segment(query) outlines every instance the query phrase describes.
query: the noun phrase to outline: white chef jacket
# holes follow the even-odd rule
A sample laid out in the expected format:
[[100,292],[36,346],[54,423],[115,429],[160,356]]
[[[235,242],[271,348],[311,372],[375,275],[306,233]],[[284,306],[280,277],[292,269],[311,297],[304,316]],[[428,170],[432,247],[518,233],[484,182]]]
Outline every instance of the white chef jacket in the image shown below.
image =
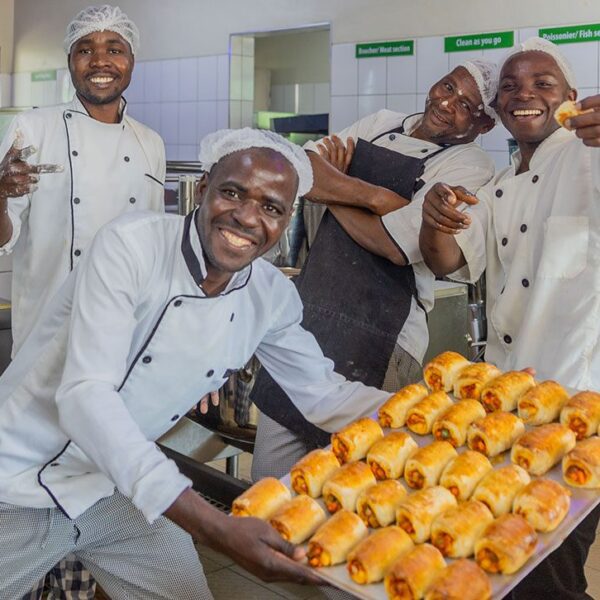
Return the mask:
[[600,389],[600,150],[586,147],[572,132],[560,128],[540,144],[531,159],[529,171],[515,176],[520,161],[520,153],[513,154],[513,164],[501,173],[478,195],[480,202],[471,212],[475,218],[470,228],[455,237],[468,263],[452,278],[476,280],[486,268],[488,333],[486,358],[504,370],[534,367],[542,379],[552,378],[572,387]]
[[[418,361],[422,361],[428,346],[428,332],[425,311],[430,312],[434,303],[434,276],[425,264],[419,246],[419,233],[421,225],[422,204],[426,193],[437,182],[442,181],[454,186],[461,185],[474,193],[493,178],[494,162],[477,143],[467,143],[449,147],[427,161],[421,178],[425,184],[413,196],[409,205],[389,213],[382,218],[382,222],[389,235],[406,256],[414,271],[419,304],[413,297],[410,313],[398,338],[398,345]],[[439,145],[409,136],[421,121],[422,114],[410,116],[388,110],[382,110],[358,121],[349,127],[336,134],[345,143],[349,136],[356,142],[359,137],[370,142],[376,137],[404,124],[406,134],[393,133],[379,138],[375,144],[411,157],[422,158],[441,149]],[[304,149],[317,152],[318,141],[305,144]]]
[[33,164],[48,163],[64,165],[64,173],[41,174],[38,190],[32,194],[8,200],[8,213],[13,225],[12,237],[0,250],[0,255],[13,252],[12,312],[13,350],[18,350],[45,305],[81,258],[91,240],[100,227],[122,213],[137,210],[164,210],[165,151],[163,142],[158,134],[125,114],[118,124],[106,124],[91,118],[76,95],[71,103],[27,111],[16,116],[0,147],[0,156],[4,156],[14,141],[17,128],[22,133],[25,145],[34,145],[38,150],[28,161]]
[[152,521],[166,510],[190,483],[153,443],[182,417],[203,395],[218,388],[254,354],[308,419],[331,432],[359,417],[373,413],[390,395],[345,379],[333,371],[333,363],[323,355],[313,336],[301,328],[302,308],[295,286],[273,266],[261,259],[233,276],[226,289],[216,297],[205,297],[201,285],[206,272],[199,238],[191,217],[142,213],[124,215],[100,230],[84,258],[46,308],[30,335],[0,380],[0,502],[33,507],[58,507],[73,519],[117,487]]

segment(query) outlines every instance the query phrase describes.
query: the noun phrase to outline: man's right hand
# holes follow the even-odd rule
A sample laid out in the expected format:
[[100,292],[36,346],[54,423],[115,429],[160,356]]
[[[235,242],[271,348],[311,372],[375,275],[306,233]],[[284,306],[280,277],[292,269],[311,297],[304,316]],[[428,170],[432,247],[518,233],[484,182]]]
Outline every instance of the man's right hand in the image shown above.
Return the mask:
[[467,214],[458,209],[458,204],[463,203],[470,205],[478,204],[478,199],[464,188],[460,186],[454,187],[441,183],[436,183],[425,195],[422,212],[424,226],[446,234],[455,235],[470,226],[471,220]]
[[355,143],[352,137],[347,137],[346,146],[338,136],[334,135],[330,137],[326,137],[321,140],[317,146],[318,153],[324,160],[341,172],[346,174],[352,160],[355,148]]

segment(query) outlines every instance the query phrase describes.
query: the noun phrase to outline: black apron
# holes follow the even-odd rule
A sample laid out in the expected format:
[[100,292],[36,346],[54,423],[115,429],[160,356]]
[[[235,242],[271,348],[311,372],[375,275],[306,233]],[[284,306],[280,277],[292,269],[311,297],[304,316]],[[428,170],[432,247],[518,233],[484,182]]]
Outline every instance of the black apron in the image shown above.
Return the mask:
[[[304,307],[302,326],[313,334],[326,356],[334,362],[336,371],[352,381],[360,381],[367,385],[381,387],[400,332],[410,312],[412,298],[416,296],[415,276],[411,265],[400,266],[361,247],[343,229],[330,211],[326,211],[321,222],[307,259],[295,282]],[[392,139],[404,131],[403,126],[379,135],[370,142],[359,138],[347,175],[387,188],[409,200],[424,183],[420,178],[424,170],[426,160],[443,151],[445,147],[421,159],[405,155],[374,144],[377,139],[387,135]],[[328,444],[331,435],[307,421],[287,396],[265,370],[261,369],[252,392],[252,399],[261,411],[280,424],[304,438],[309,445],[322,446]]]

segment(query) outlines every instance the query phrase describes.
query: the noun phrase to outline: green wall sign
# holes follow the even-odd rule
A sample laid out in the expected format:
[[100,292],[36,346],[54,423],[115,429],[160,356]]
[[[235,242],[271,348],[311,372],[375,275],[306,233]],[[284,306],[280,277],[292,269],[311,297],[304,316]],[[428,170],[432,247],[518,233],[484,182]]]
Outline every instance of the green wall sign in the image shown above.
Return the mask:
[[444,42],[444,48],[445,52],[455,52],[503,48],[508,48],[514,46],[514,31],[503,31],[505,32],[486,33],[470,35],[445,37]]
[[384,56],[409,56],[414,55],[414,40],[404,40],[400,41],[378,42],[374,43],[356,44],[356,58],[368,58]]
[[31,72],[31,82],[55,81],[57,77],[57,70],[46,70],[44,71]]
[[596,41],[600,41],[600,24],[589,24],[587,25],[571,26],[565,27],[547,28],[539,29],[539,36],[557,44],[561,44]]

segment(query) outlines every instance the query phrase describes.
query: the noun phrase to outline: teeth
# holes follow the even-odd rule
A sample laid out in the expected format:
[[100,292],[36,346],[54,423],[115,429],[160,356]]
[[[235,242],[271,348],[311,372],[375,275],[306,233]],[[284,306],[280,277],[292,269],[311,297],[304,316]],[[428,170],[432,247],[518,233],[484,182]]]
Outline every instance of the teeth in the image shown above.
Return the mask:
[[114,78],[113,77],[109,77],[106,76],[102,77],[94,77],[90,80],[94,83],[100,83],[100,84],[113,82]]
[[246,248],[251,246],[253,244],[248,240],[236,235],[231,232],[224,230],[222,230],[223,235],[229,243],[236,247],[241,248]]
[[513,113],[514,116],[538,116],[542,114],[542,111],[538,109],[521,109],[517,110],[514,110]]

